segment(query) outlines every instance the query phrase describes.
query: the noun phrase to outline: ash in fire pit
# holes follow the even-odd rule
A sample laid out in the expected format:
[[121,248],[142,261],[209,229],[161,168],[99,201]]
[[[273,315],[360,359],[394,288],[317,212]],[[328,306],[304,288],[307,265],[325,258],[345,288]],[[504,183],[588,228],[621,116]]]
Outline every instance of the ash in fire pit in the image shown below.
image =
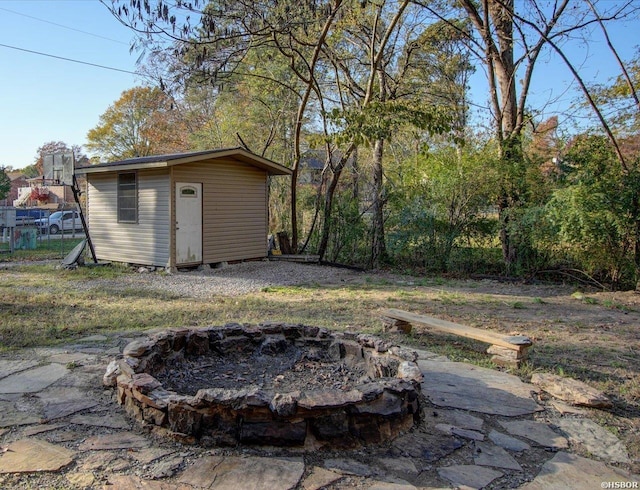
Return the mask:
[[183,440],[194,440],[215,445],[258,444],[283,445],[304,445],[312,440],[345,446],[384,441],[415,424],[419,415],[418,398],[421,376],[412,351],[389,345],[374,336],[336,333],[317,327],[271,323],[253,327],[236,324],[200,329],[172,329],[152,335],[146,340],[132,342],[125,348],[121,357],[110,364],[105,375],[105,384],[117,386],[117,398],[128,413],[142,422]]
[[166,362],[166,368],[155,376],[162,383],[164,388],[181,394],[196,395],[200,389],[217,388],[235,389],[243,385],[255,386],[271,397],[280,392],[326,389],[345,389],[370,381],[363,366],[353,364],[349,366],[342,360],[332,360],[328,352],[315,348],[297,347],[285,341],[285,345],[279,345],[275,348],[273,343],[264,344],[249,355],[241,353],[231,353],[224,355],[213,353],[188,359],[178,357]]

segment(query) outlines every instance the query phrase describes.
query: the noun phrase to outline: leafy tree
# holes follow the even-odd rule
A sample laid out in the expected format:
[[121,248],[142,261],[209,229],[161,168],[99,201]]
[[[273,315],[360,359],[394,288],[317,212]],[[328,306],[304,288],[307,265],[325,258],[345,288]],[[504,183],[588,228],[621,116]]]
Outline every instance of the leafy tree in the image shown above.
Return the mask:
[[497,148],[467,145],[461,148],[445,147],[403,162],[395,176],[391,178],[394,190],[391,195],[390,200],[393,211],[390,220],[391,250],[396,259],[438,271],[448,271],[451,266],[451,259],[454,249],[474,242],[494,232],[488,213],[487,205],[495,191],[493,183],[497,177],[491,171],[491,162],[499,158]]
[[159,88],[143,87],[136,87],[123,92],[120,98],[101,115],[99,124],[87,133],[87,148],[98,156],[100,160],[115,160],[188,150],[186,127],[180,113],[174,105],[172,99],[163,93]]
[[[364,151],[359,151],[360,175],[366,170],[365,184],[369,186],[368,199],[372,224],[370,237],[371,243],[369,266],[376,267],[386,258],[385,209],[388,198],[385,181],[385,150],[392,138],[401,130],[413,128],[429,134],[440,134],[451,128],[451,106],[444,107],[446,99],[438,97],[436,91],[429,91],[436,86],[435,79],[444,84],[444,71],[428,70],[428,58],[435,43],[452,47],[455,43],[455,39],[446,43],[446,35],[424,27],[427,22],[425,11],[405,1],[387,1],[354,5],[342,18],[336,29],[328,39],[331,49],[325,52],[335,72],[335,87],[345,87],[334,97],[342,103],[331,111],[332,118],[341,131],[338,138],[371,148],[371,158],[366,160],[362,158]],[[465,86],[454,89],[456,93],[465,92]]]
[[602,276],[618,286],[637,282],[639,240],[637,225],[640,218],[638,203],[640,192],[640,171],[636,165],[632,171],[626,172],[619,166],[615,150],[606,137],[597,135],[582,135],[573,141],[563,160],[563,166],[567,173],[568,186],[556,191],[548,205],[550,220],[557,228],[559,236],[563,242],[570,245],[576,257],[589,273]]
[[[589,88],[593,95],[593,103],[599,107],[603,117],[610,121],[612,132],[609,138],[615,134],[618,138],[627,139],[627,146],[620,140],[619,145],[628,147],[628,140],[636,137],[640,128],[640,95],[637,90],[640,85],[640,50],[635,57],[625,64],[619,59],[622,73],[606,84],[600,84]],[[633,155],[621,148],[619,157],[624,161],[628,158],[633,159]]]
[[11,182],[7,174],[4,167],[0,167],[0,200],[4,200],[8,195],[11,189]]
[[531,244],[520,242],[518,238],[527,234],[511,233],[518,228],[517,218],[527,204],[527,190],[525,177],[528,171],[523,151],[523,131],[531,115],[527,103],[535,70],[543,50],[550,50],[566,63],[580,84],[579,74],[570,62],[564,50],[565,43],[585,32],[599,22],[611,22],[632,14],[636,8],[629,3],[618,5],[608,5],[606,18],[598,14],[590,2],[577,6],[567,0],[544,2],[536,0],[459,0],[452,2],[453,10],[445,10],[442,4],[423,1],[417,2],[454,28],[461,14],[466,16],[472,28],[466,37],[468,46],[475,58],[484,65],[487,76],[494,133],[501,149],[500,178],[496,184],[500,190],[496,203],[500,212],[501,224],[500,236],[502,245],[504,262],[508,271],[514,271],[520,261],[519,256],[526,253]]
[[476,71],[471,61],[471,53],[463,44],[469,33],[470,27],[464,19],[450,22],[437,21],[427,26],[418,37],[405,44],[402,62],[407,64],[407,79],[403,87],[407,97],[419,104],[429,101],[433,106],[444,107],[451,115],[451,125],[457,139],[463,139],[467,126],[469,108],[468,95],[470,76]]

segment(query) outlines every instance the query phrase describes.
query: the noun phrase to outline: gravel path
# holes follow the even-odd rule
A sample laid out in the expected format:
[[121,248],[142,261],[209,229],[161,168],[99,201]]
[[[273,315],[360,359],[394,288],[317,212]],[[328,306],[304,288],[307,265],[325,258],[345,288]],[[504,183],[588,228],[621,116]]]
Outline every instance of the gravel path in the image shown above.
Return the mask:
[[280,261],[269,261],[265,260],[228,265],[221,268],[198,270],[168,274],[161,272],[143,272],[123,276],[117,280],[104,280],[92,281],[91,287],[96,289],[107,288],[131,288],[162,291],[177,296],[204,299],[222,295],[235,296],[259,291],[267,287],[318,284],[339,284],[360,282],[365,278],[365,273],[347,269],[309,264]]

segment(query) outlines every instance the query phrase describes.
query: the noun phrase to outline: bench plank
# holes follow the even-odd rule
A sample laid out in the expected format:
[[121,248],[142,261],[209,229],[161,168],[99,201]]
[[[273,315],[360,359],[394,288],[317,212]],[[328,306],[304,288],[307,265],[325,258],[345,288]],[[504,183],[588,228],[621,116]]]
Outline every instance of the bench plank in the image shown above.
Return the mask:
[[397,309],[385,309],[382,313],[383,316],[402,321],[414,324],[418,324],[433,328],[443,332],[477,340],[520,352],[525,350],[532,345],[532,341],[526,336],[508,336],[459,324],[428,316],[416,314]]

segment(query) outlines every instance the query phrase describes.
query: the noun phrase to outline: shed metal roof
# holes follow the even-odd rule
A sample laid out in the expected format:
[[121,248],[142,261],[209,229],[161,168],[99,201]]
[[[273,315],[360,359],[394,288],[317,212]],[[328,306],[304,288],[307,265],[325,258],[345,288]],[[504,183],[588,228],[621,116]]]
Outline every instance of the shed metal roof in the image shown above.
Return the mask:
[[273,161],[250,152],[241,147],[220,149],[163,155],[140,157],[118,161],[78,167],[74,170],[78,174],[88,174],[108,172],[117,172],[127,170],[137,170],[155,168],[160,168],[189,163],[194,163],[207,160],[226,158],[249,164],[266,171],[271,175],[291,175],[291,170]]

